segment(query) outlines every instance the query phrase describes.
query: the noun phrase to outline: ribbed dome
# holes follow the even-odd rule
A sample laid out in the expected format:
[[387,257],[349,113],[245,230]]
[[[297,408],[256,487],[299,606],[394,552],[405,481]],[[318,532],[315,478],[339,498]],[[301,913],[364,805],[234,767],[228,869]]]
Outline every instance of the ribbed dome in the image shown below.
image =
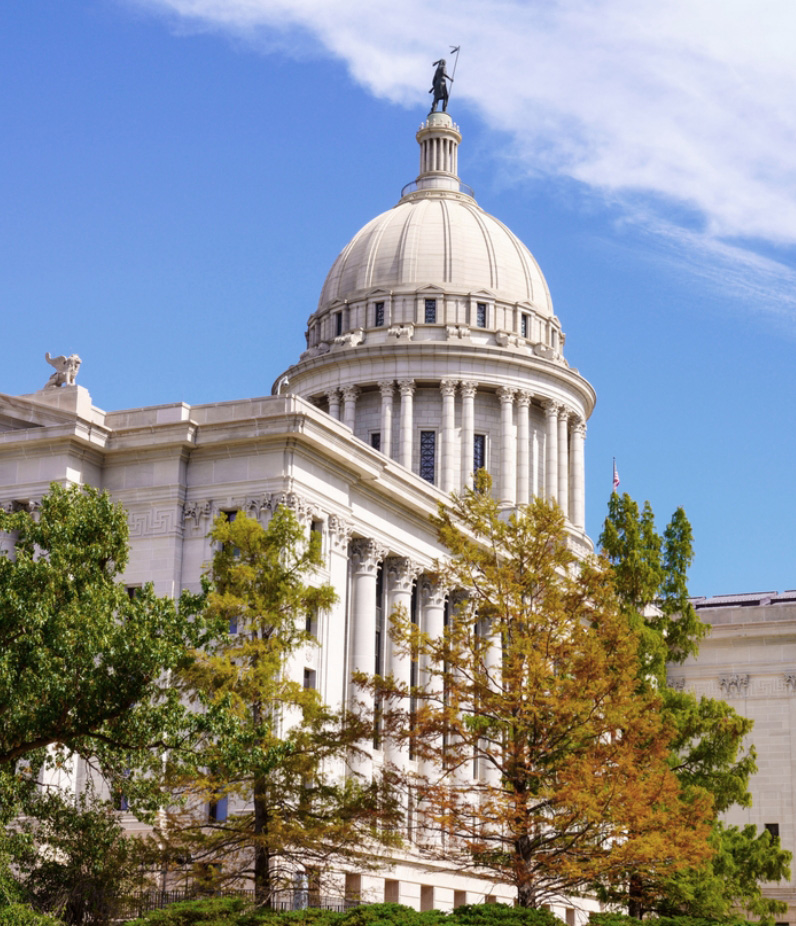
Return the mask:
[[548,287],[537,263],[525,245],[502,223],[481,209],[471,197],[460,192],[436,190],[411,192],[397,206],[375,218],[359,231],[339,255],[327,276],[319,301],[319,310],[338,300],[351,300],[359,292],[373,289],[406,290],[429,284],[460,292],[488,290],[507,302],[531,302],[542,316],[553,316],[553,310]]

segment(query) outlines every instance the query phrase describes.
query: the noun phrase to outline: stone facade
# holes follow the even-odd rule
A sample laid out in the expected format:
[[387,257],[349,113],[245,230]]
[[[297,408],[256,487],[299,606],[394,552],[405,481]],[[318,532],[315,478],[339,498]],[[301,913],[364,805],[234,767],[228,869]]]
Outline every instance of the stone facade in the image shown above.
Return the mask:
[[[720,596],[692,600],[700,617],[712,629],[701,645],[698,658],[672,668],[669,684],[703,696],[725,700],[742,715],[755,722],[746,747],[753,744],[757,754],[758,773],[751,780],[752,805],[747,808],[733,808],[725,815],[728,823],[740,826],[753,823],[760,830],[767,826],[776,827],[782,846],[792,852],[796,851],[796,777],[793,773],[796,763],[796,592]],[[767,885],[765,894],[788,902],[790,910],[781,920],[796,923],[796,882],[796,878],[789,883]]]

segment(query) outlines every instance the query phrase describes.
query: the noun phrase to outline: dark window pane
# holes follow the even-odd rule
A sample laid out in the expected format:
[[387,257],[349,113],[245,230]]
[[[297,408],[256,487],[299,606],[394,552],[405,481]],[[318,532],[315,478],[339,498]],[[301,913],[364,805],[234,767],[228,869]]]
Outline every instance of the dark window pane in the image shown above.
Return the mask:
[[485,303],[477,303],[476,322],[477,327],[481,328],[485,328],[487,323],[487,307]]
[[338,312],[335,316],[335,332],[337,336],[342,334],[343,325],[343,321],[342,312]]
[[436,323],[436,319],[437,303],[436,299],[425,299],[425,324],[432,324]]
[[421,431],[420,436],[420,476],[433,484],[435,480],[435,455],[436,435],[436,431]]
[[375,317],[374,322],[375,326],[379,327],[384,325],[384,302],[375,302]]
[[530,320],[528,314],[523,314],[521,317],[521,333],[522,337],[527,338],[529,337],[529,322]]
[[381,449],[381,432],[372,432],[370,436],[370,444],[373,449],[380,451]]
[[473,448],[473,471],[475,472],[486,467],[486,436],[483,434],[475,434]]

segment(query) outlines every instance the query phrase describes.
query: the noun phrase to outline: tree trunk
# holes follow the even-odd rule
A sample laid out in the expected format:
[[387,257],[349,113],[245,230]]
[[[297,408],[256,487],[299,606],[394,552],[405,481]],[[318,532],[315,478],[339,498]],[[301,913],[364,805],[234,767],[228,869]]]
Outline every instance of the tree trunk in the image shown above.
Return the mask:
[[628,915],[637,919],[641,919],[644,912],[643,901],[643,887],[641,878],[637,875],[631,875],[629,879],[628,892]]
[[266,804],[266,778],[259,776],[254,779],[253,795],[254,811],[253,839],[254,845],[254,880],[255,902],[258,906],[265,906],[270,907],[272,903],[272,879],[270,851],[263,838],[267,833],[268,822]]

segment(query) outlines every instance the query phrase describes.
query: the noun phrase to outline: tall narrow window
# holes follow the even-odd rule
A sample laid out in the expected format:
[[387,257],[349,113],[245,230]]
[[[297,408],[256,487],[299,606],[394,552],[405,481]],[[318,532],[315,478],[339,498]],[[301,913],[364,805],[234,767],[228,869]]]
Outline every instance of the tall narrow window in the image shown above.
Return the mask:
[[[384,575],[383,564],[380,564],[377,572],[375,606],[375,630],[374,675],[383,675],[384,618],[383,600],[384,596]],[[373,748],[381,749],[381,702],[378,698],[374,704]]]
[[[413,583],[410,602],[410,620],[414,631],[417,629],[419,621],[419,603],[417,583]],[[418,655],[416,649],[412,650],[410,665],[410,688],[413,692],[419,683],[418,672]],[[414,731],[416,724],[417,698],[413,693],[410,697],[409,712],[409,721],[410,731]],[[413,760],[416,756],[413,742],[410,738],[409,751],[409,758]],[[412,836],[410,822],[409,827],[409,838]]]
[[431,483],[435,483],[435,465],[436,431],[420,431],[420,476]]
[[380,451],[381,449],[381,432],[373,431],[370,435],[370,444],[373,449]]
[[338,336],[342,334],[343,326],[343,319],[342,312],[337,312],[335,315],[335,334]]
[[529,338],[530,322],[530,316],[527,314],[522,314],[521,319],[521,334],[523,338]]
[[487,305],[484,303],[477,303],[476,312],[476,326],[480,328],[486,328],[487,322]]
[[303,686],[305,690],[316,690],[316,671],[305,667],[303,675]]
[[486,468],[486,435],[482,434],[475,434],[473,440],[473,472]]
[[437,299],[425,299],[425,324],[435,324],[437,320]]
[[385,302],[376,302],[374,309],[374,325],[377,327],[383,326],[385,321]]
[[228,798],[225,794],[224,796],[218,796],[216,800],[212,801],[208,804],[208,820],[212,822],[225,822],[228,816]]

